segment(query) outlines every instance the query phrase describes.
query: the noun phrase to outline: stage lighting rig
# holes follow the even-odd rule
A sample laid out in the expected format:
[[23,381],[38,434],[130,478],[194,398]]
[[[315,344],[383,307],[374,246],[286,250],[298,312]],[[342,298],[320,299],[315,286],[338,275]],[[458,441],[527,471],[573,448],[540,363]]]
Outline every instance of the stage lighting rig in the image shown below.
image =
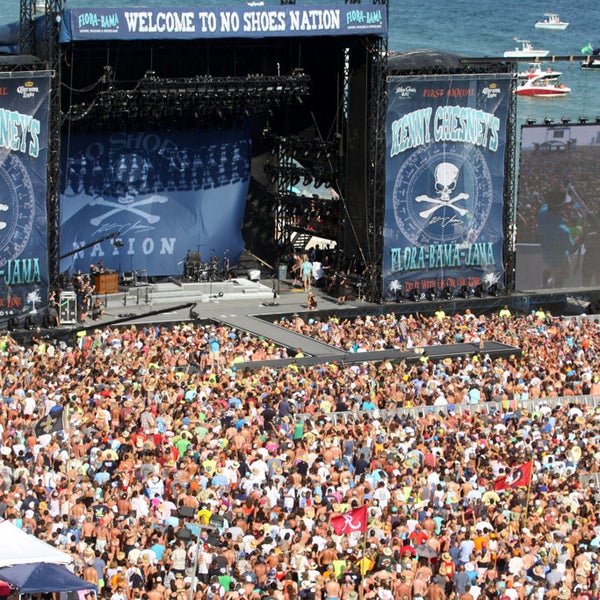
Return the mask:
[[474,291],[474,295],[481,298],[486,297],[487,293],[487,291],[484,285],[480,283],[475,287]]
[[474,289],[468,285],[464,285],[460,287],[459,296],[466,299],[469,298],[473,297],[474,293]]
[[454,296],[454,289],[453,287],[448,285],[443,288],[441,295],[442,299],[449,300],[453,298]]
[[502,286],[498,283],[494,283],[488,288],[487,292],[489,295],[494,297],[499,296],[503,293]]

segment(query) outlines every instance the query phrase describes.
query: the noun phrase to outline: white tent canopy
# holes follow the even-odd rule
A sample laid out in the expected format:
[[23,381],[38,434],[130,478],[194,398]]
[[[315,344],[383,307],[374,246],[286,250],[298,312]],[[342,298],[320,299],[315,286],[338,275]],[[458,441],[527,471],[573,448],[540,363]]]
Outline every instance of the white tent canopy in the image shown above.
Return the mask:
[[41,562],[59,564],[67,564],[72,561],[72,557],[37,538],[25,532],[19,528],[10,521],[5,520],[0,523],[0,567]]

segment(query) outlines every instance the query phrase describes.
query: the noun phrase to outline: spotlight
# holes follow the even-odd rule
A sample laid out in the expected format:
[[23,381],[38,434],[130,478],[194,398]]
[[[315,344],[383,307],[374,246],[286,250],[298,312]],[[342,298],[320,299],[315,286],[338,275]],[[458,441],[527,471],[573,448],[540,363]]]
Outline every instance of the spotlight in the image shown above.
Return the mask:
[[544,123],[547,125],[551,125],[554,121],[553,119],[549,117],[545,117],[544,119]]
[[9,331],[15,331],[18,327],[18,319],[15,317],[13,317],[8,320],[7,327]]
[[481,298],[485,297],[487,295],[485,287],[481,284],[478,284],[475,289],[474,291],[474,295]]
[[588,121],[588,119],[589,118],[580,116],[578,120],[579,123],[582,124],[586,124]]
[[448,285],[448,286],[444,287],[442,291],[442,298],[448,300],[452,299],[454,296],[454,289],[453,287]]
[[499,296],[502,292],[502,287],[497,283],[493,283],[488,289],[488,294],[491,296]]
[[124,244],[123,240],[121,239],[114,239],[112,243],[112,244],[115,248],[119,248],[123,246]]
[[460,289],[459,296],[463,298],[469,298],[473,296],[474,292],[474,291],[471,287],[467,285],[463,285]]
[[530,126],[535,125],[536,123],[536,119],[530,118],[529,117],[526,121],[527,125]]
[[561,119],[561,123],[564,125],[566,125],[570,123],[570,119],[567,117],[562,117]]
[[429,288],[425,293],[425,298],[430,301],[436,300],[439,296],[439,292],[437,288],[433,287],[434,288]]
[[595,120],[596,124],[600,124],[600,115],[599,115],[595,117]]
[[416,289],[413,289],[409,294],[409,299],[414,302],[418,302],[425,299],[425,297],[424,293]]

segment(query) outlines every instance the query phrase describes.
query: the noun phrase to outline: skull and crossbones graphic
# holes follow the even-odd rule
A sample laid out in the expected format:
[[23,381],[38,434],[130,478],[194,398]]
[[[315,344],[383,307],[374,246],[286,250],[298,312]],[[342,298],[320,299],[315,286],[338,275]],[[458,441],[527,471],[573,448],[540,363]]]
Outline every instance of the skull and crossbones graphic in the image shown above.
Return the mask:
[[433,206],[420,212],[419,216],[426,219],[442,208],[448,207],[452,209],[461,216],[468,214],[468,210],[454,204],[460,201],[469,199],[469,194],[465,193],[459,193],[452,197],[456,187],[460,171],[456,165],[448,162],[443,162],[438,164],[434,171],[435,183],[435,191],[438,197],[431,197],[427,195],[420,195],[415,198],[415,202],[426,202],[434,205]]
[[119,198],[117,202],[98,197],[92,199],[89,203],[90,206],[104,206],[110,208],[106,213],[90,219],[90,224],[94,226],[98,226],[106,219],[122,212],[129,212],[145,219],[148,224],[155,224],[160,220],[160,216],[152,214],[137,207],[155,204],[161,204],[167,202],[168,198],[164,196],[155,195],[145,198],[134,200],[134,196],[127,195],[123,198]]
[[[0,204],[0,211],[2,212],[6,212],[9,210],[9,206],[5,204]],[[0,220],[0,230],[5,229],[7,226],[7,222]]]

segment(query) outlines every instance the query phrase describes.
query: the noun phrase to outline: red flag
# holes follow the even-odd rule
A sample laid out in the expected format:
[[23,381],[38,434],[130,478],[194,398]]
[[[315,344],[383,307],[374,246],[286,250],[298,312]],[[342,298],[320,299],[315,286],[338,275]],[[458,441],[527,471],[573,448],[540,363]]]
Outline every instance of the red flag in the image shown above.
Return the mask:
[[334,533],[338,535],[359,532],[366,532],[368,520],[367,511],[367,505],[359,508],[349,511],[339,516],[331,517],[331,526],[333,527]]
[[529,461],[519,466],[515,467],[507,474],[498,478],[494,484],[494,490],[499,491],[516,487],[528,487],[531,479],[532,461]]

